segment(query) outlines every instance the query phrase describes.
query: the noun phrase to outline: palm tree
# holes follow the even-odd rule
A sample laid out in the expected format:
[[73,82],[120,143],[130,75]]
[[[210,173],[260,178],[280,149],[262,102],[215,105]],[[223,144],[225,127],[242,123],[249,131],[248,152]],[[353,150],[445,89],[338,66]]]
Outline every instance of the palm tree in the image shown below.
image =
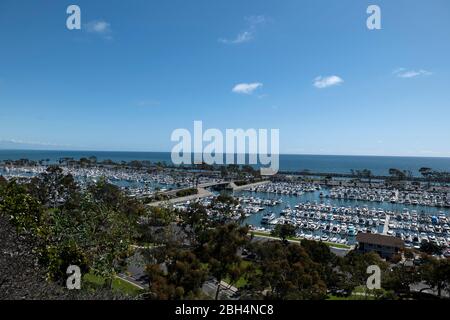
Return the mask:
[[419,169],[420,174],[427,180],[427,188],[430,188],[431,182],[431,177],[433,172],[431,168],[425,167],[423,167]]

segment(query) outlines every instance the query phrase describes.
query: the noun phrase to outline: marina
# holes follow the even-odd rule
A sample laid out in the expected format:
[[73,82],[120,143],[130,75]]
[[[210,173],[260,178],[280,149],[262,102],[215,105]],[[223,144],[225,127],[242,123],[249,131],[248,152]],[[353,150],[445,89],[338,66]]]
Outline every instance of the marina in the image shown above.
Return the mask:
[[433,191],[435,192],[421,191],[422,192],[411,190],[406,191],[398,190],[394,190],[379,188],[353,188],[337,187],[331,189],[327,195],[322,194],[323,199],[324,198],[366,201],[379,203],[388,202],[395,204],[431,206],[435,207],[450,208],[450,196],[445,192]]
[[[239,203],[230,207],[232,219],[248,225],[255,231],[269,232],[278,224],[289,224],[295,226],[296,237],[339,244],[354,245],[358,233],[383,234],[400,238],[404,241],[406,247],[419,248],[422,242],[430,242],[443,247],[450,246],[450,220],[448,214],[450,203],[449,189],[423,186],[414,188],[396,188],[377,185],[372,187],[352,186],[329,186],[319,181],[307,182],[263,181],[247,185],[239,186],[208,175],[197,175],[193,172],[182,172],[174,170],[142,170],[124,167],[92,167],[86,168],[63,166],[64,174],[72,174],[82,187],[98,181],[103,177],[109,182],[118,186],[130,196],[143,198],[161,194],[173,193],[184,188],[197,188],[197,194],[170,199],[169,203],[181,211],[186,210],[191,202],[199,202],[208,208],[208,212],[211,217],[220,216],[222,207],[213,201],[221,191],[214,190],[214,186],[231,187],[229,192]],[[47,166],[21,167],[2,166],[0,170],[0,174],[7,178],[29,179],[46,171]],[[167,202],[163,200],[150,205],[162,205]]]
[[[163,172],[139,170],[131,168],[113,168],[101,167],[77,168],[62,166],[63,173],[72,175],[79,184],[83,188],[90,183],[97,183],[102,177],[108,182],[116,185],[133,197],[144,197],[151,196],[159,192],[163,192],[174,189],[187,188],[197,184],[214,183],[217,179],[205,177],[199,177],[194,179],[194,175],[184,174],[177,172]],[[8,179],[12,178],[28,180],[37,175],[44,173],[48,166],[20,167],[11,167],[5,166],[0,168],[0,174]]]
[[[391,235],[400,238],[405,241],[405,246],[419,248],[422,241],[429,241],[447,248],[450,244],[450,232],[448,210],[443,209],[441,205],[430,205],[436,203],[429,199],[448,199],[448,193],[430,194],[426,192],[421,193],[417,191],[411,193],[404,191],[381,189],[368,190],[325,188],[311,184],[272,183],[258,188],[252,188],[237,195],[245,199],[249,198],[248,202],[257,206],[264,206],[264,209],[254,213],[246,218],[246,222],[257,230],[267,231],[272,229],[275,224],[288,223],[297,226],[297,235],[302,238],[349,244],[354,244],[356,235],[360,233],[371,233]],[[427,199],[427,202],[409,203],[391,200],[394,195],[399,199]],[[382,201],[370,201],[366,193],[384,195]],[[276,215],[266,223],[262,223],[262,217],[268,212]],[[336,196],[339,192],[344,195],[358,194],[354,197],[345,196]],[[265,206],[269,202],[277,201],[274,206]]]
[[[254,231],[269,232],[278,224],[290,224],[296,227],[296,237],[312,240],[329,242],[338,244],[355,245],[357,233],[365,233],[382,234],[397,237],[405,241],[405,247],[419,249],[422,242],[430,242],[443,247],[450,247],[450,220],[448,210],[435,206],[392,202],[388,196],[382,201],[373,201],[354,199],[347,199],[329,196],[335,189],[308,183],[301,184],[283,183],[269,183],[233,193],[239,204],[232,207],[233,217],[237,220],[244,216],[243,224],[248,224]],[[210,206],[214,197],[197,200],[207,207]],[[176,204],[178,209],[186,210],[190,202]],[[210,209],[208,213],[212,216],[218,214],[219,210]],[[383,194],[387,190],[375,190],[372,192]]]

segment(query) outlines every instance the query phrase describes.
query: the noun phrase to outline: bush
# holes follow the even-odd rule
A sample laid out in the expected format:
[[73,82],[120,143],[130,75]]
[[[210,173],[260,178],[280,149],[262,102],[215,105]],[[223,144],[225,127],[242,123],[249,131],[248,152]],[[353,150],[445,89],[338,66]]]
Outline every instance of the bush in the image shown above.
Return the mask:
[[195,188],[189,188],[191,189],[187,189],[181,190],[176,192],[176,196],[179,197],[183,197],[197,194],[198,192],[199,191]]
[[391,262],[395,264],[399,263],[402,259],[402,258],[401,254],[397,254],[393,255],[390,259],[390,263]]
[[236,205],[240,203],[231,195],[225,192],[223,192],[216,198],[217,202],[219,202],[225,204],[227,204]]
[[273,230],[272,229],[271,235],[280,237],[283,241],[284,241],[289,238],[295,236],[296,228],[296,227],[290,224],[277,224]]
[[39,260],[42,265],[47,266],[48,272],[47,274],[48,278],[58,283],[63,284],[67,276],[66,272],[68,267],[71,265],[77,265],[81,270],[82,274],[88,273],[89,267],[89,263],[87,258],[82,249],[74,243],[67,243],[67,244],[55,246],[49,246],[42,251]]
[[162,194],[158,194],[158,193],[153,196],[148,198],[143,199],[143,203],[147,204],[150,203],[158,201],[165,201],[170,200],[170,197],[168,195]]
[[436,254],[438,255],[442,254],[442,248],[439,246],[431,242],[422,242],[421,244],[420,251],[424,252],[430,255]]

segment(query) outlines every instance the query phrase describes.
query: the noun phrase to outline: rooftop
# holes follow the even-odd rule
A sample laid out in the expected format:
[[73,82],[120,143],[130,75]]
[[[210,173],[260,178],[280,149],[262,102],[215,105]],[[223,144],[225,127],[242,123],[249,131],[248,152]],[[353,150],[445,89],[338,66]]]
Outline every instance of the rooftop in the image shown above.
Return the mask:
[[398,238],[390,236],[377,234],[367,233],[359,233],[356,238],[357,243],[366,243],[378,245],[402,248],[404,247],[404,241]]

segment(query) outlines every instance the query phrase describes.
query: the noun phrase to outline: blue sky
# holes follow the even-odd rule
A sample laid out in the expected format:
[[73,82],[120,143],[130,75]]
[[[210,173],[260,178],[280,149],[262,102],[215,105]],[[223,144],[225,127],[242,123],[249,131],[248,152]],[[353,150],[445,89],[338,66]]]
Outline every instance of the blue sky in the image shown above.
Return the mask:
[[[193,120],[202,120],[205,128],[280,128],[280,149],[281,153],[428,156],[450,156],[450,2],[446,0],[417,1],[345,0],[340,1],[258,0],[211,0],[51,1],[1,0],[0,8],[0,146],[23,146],[48,149],[170,151],[174,143],[169,140],[172,130],[179,128],[193,129]],[[79,5],[82,12],[82,30],[69,31],[66,27],[66,8],[71,4]],[[371,4],[379,5],[382,13],[382,30],[369,31],[366,26],[366,8]]]

